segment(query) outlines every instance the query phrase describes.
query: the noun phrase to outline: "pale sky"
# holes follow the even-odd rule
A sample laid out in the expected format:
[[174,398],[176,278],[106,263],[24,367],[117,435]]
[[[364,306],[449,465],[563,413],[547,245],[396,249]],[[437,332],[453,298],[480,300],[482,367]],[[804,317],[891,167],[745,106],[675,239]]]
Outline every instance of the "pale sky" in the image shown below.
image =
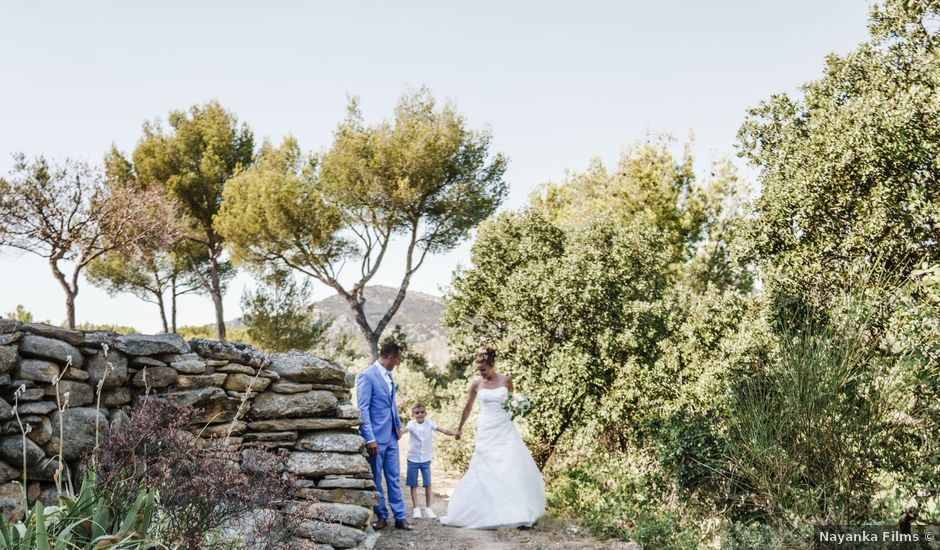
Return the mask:
[[[253,128],[257,140],[295,135],[306,150],[321,150],[329,145],[333,129],[343,116],[348,95],[358,95],[367,120],[391,117],[392,106],[403,91],[427,84],[437,99],[452,99],[474,128],[490,127],[495,149],[508,154],[510,195],[503,208],[518,208],[541,182],[561,180],[567,170],[583,170],[594,155],[612,163],[623,146],[649,135],[668,132],[683,140],[693,130],[699,169],[705,171],[712,158],[735,155],[735,136],[749,106],[820,75],[826,53],[847,53],[865,38],[868,3],[864,0],[787,1],[500,2],[380,1],[309,2],[164,1],[160,2],[6,2],[0,5],[0,175],[10,172],[12,152],[99,162],[112,143],[129,153],[141,135],[141,122],[215,98]],[[39,319],[64,320],[64,296],[42,258],[0,249],[0,315],[22,304]],[[84,282],[77,299],[77,322],[117,323],[153,333],[160,328],[156,308],[129,295],[112,297]],[[441,295],[454,268],[469,259],[469,242],[451,253],[431,258],[413,280],[411,289]],[[208,297],[186,297],[180,304],[180,324],[211,324],[214,314]],[[252,279],[239,275],[224,299],[227,320],[240,316],[239,298]],[[403,261],[398,253],[374,282],[397,286]],[[318,298],[330,294],[319,285]]]

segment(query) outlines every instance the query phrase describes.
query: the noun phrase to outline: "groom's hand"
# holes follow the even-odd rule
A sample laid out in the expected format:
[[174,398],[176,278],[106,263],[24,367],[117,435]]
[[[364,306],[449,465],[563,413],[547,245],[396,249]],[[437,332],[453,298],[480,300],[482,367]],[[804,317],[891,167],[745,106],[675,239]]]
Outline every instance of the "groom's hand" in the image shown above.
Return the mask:
[[377,442],[372,441],[374,442],[367,443],[366,446],[368,452],[371,456],[375,456],[378,452],[378,447]]

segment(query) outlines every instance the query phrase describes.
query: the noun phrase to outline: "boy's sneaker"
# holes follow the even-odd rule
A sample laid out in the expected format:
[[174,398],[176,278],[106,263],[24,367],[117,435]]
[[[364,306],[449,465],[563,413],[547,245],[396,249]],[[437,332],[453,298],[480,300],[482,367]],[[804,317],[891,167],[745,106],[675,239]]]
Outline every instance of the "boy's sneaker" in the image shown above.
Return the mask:
[[412,517],[415,519],[421,518],[422,517],[421,510],[418,506],[413,509],[413,513]]
[[433,519],[436,519],[437,517],[433,510],[429,507],[425,509],[425,517]]

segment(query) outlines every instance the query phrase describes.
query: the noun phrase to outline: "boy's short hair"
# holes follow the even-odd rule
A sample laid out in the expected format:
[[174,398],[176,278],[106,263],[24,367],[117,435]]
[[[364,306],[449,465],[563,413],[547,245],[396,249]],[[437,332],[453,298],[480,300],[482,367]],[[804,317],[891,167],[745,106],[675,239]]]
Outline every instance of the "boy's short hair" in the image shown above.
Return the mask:
[[424,404],[420,402],[414,404],[411,409],[412,411],[413,412],[419,409],[426,410],[426,408]]

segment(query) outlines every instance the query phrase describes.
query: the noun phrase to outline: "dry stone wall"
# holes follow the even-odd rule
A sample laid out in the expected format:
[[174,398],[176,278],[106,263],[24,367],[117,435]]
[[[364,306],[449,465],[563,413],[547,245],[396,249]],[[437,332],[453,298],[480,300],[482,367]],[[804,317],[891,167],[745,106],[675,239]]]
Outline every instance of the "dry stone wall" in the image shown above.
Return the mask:
[[[249,448],[288,449],[287,469],[299,477],[298,497],[316,497],[315,504],[298,502],[310,519],[300,525],[298,536],[316,541],[318,550],[370,547],[376,538],[368,524],[377,497],[366,458],[363,440],[356,429],[361,423],[357,407],[350,400],[355,375],[330,362],[301,352],[265,354],[245,345],[197,339],[187,342],[174,334],[120,336],[111,332],[85,332],[0,319],[0,505],[8,515],[16,513],[22,499],[23,437],[12,407],[15,402],[22,424],[30,426],[25,446],[29,499],[55,503],[56,495],[53,475],[57,467],[59,422],[64,422],[63,458],[77,477],[82,457],[94,447],[96,426],[105,434],[110,424],[126,416],[143,395],[169,396],[203,410],[201,435],[209,437],[232,430],[231,442]],[[61,375],[59,400],[68,392],[68,408],[59,416],[54,380]],[[97,407],[99,381],[102,389]]]

